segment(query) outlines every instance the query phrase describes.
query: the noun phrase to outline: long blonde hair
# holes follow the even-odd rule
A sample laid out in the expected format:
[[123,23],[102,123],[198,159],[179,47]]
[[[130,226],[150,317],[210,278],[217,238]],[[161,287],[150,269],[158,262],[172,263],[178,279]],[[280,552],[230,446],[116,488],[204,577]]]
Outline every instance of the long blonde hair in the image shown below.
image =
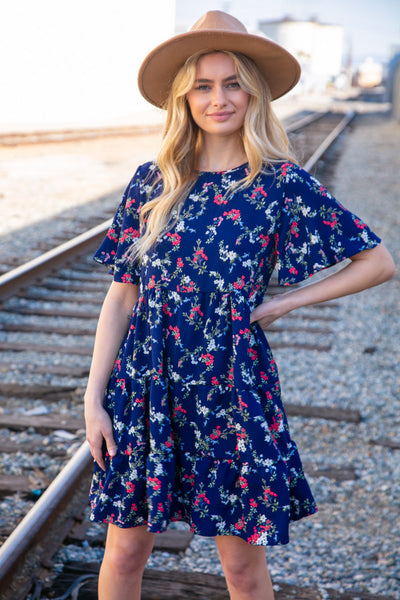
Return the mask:
[[[186,97],[195,82],[197,64],[200,58],[211,51],[201,51],[190,57],[178,72],[173,82],[165,108],[167,112],[161,147],[157,159],[157,165],[160,172],[163,186],[161,194],[143,205],[140,215],[141,227],[144,232],[142,236],[135,241],[129,253],[129,258],[140,261],[169,225],[174,208],[179,212],[179,204],[186,197],[196,181],[196,160],[201,146],[202,132],[192,118]],[[253,61],[245,55],[228,51],[222,51],[233,59],[239,85],[250,95],[249,102],[241,134],[243,146],[248,162],[248,175],[234,185],[234,189],[249,186],[262,169],[275,163],[288,160],[295,160],[290,154],[287,136],[271,106],[271,95],[267,84]]]

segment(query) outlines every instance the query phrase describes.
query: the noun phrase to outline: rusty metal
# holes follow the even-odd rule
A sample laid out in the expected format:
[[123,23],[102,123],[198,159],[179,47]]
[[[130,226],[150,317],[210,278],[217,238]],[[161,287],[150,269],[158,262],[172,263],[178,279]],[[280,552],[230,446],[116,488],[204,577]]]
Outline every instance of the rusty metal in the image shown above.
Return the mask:
[[59,544],[60,538],[67,534],[78,510],[83,510],[87,502],[89,479],[89,473],[91,469],[91,457],[88,444],[85,442],[49,486],[33,507],[0,548],[0,600],[23,600],[30,589],[32,581],[32,576],[38,572],[46,562],[50,560],[54,549],[54,536]]
[[0,300],[4,300],[12,296],[22,288],[34,281],[43,275],[47,275],[53,270],[65,264],[78,256],[82,256],[85,252],[103,240],[104,236],[113,221],[109,219],[84,233],[23,264],[0,276]]

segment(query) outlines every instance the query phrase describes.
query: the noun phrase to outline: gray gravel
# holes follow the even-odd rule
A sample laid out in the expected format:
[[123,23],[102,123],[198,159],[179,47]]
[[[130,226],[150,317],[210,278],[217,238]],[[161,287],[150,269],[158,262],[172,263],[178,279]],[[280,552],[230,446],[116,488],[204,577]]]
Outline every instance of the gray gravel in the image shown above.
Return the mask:
[[[294,417],[290,419],[291,430],[305,464],[314,468],[319,466],[354,467],[357,479],[353,481],[339,481],[321,477],[308,477],[319,506],[319,513],[292,525],[290,545],[266,549],[272,578],[277,586],[281,582],[317,587],[324,599],[326,589],[355,590],[400,598],[400,559],[398,551],[400,536],[400,450],[370,443],[387,439],[400,444],[400,394],[399,355],[400,323],[398,318],[399,274],[391,282],[353,297],[340,299],[336,310],[328,309],[333,321],[325,325],[334,332],[328,335],[331,351],[323,353],[277,349],[275,354],[280,371],[284,398],[287,402],[314,405],[335,406],[359,410],[363,418],[360,424]],[[329,188],[344,205],[366,220],[384,240],[398,264],[400,257],[400,242],[398,233],[400,126],[381,114],[359,116],[351,134],[346,136],[336,174]],[[213,540],[196,536],[188,550],[179,557],[155,551],[148,565],[155,568],[191,570],[222,574]],[[73,546],[62,549],[57,558],[99,560],[102,551],[84,544],[84,548]],[[69,356],[62,356],[66,365],[76,363]],[[293,326],[294,320],[282,319],[281,325]],[[327,343],[325,335],[312,339]],[[12,360],[11,352],[5,358]]]

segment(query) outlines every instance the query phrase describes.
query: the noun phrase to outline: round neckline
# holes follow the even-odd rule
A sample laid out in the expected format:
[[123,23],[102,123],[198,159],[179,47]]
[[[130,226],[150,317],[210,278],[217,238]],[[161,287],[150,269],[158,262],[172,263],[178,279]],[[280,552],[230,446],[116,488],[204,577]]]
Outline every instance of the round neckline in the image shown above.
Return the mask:
[[244,168],[248,166],[248,162],[245,162],[238,166],[230,169],[220,170],[213,170],[215,171],[209,170],[200,170],[196,172],[200,175],[208,174],[211,175],[211,174],[216,175],[214,174],[223,175],[229,173],[231,173]]

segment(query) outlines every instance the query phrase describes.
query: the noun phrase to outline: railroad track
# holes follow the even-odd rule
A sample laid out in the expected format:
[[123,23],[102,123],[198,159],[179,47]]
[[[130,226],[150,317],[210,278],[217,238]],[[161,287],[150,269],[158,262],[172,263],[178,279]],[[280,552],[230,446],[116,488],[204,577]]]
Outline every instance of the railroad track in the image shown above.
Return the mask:
[[[0,370],[8,374],[6,382],[0,385],[0,394],[3,398],[3,410],[0,416],[0,449],[11,467],[18,452],[27,458],[25,468],[18,460],[18,470],[0,478],[0,493],[8,522],[0,521],[0,539],[5,540],[0,550],[0,599],[5,600],[24,600],[32,588],[35,577],[39,588],[51,571],[51,559],[57,548],[68,535],[73,539],[85,539],[84,511],[92,460],[85,439],[81,396],[89,368],[94,332],[100,307],[110,280],[104,269],[91,263],[91,255],[111,223],[109,218],[89,231],[0,276],[0,346],[3,356],[0,360]],[[299,351],[329,352],[332,343],[334,322],[337,317],[337,303],[331,302],[301,310],[294,316],[289,315],[276,326],[271,327],[268,337],[273,348],[292,348]],[[307,147],[312,149],[304,159],[306,170],[312,171],[334,141],[352,120],[354,115],[329,114],[308,114],[287,127],[296,150]],[[314,417],[358,423],[362,417],[357,410],[345,410],[334,407],[309,407],[286,404],[288,414],[305,418]],[[169,551],[187,546],[191,536],[175,531],[157,541],[158,546],[165,544]],[[309,468],[309,473],[341,480],[356,478],[353,468],[315,469]],[[288,587],[285,595],[277,595],[278,600],[293,597]],[[78,525],[83,525],[78,535],[69,532]],[[29,385],[24,384],[22,376],[29,373]]]

